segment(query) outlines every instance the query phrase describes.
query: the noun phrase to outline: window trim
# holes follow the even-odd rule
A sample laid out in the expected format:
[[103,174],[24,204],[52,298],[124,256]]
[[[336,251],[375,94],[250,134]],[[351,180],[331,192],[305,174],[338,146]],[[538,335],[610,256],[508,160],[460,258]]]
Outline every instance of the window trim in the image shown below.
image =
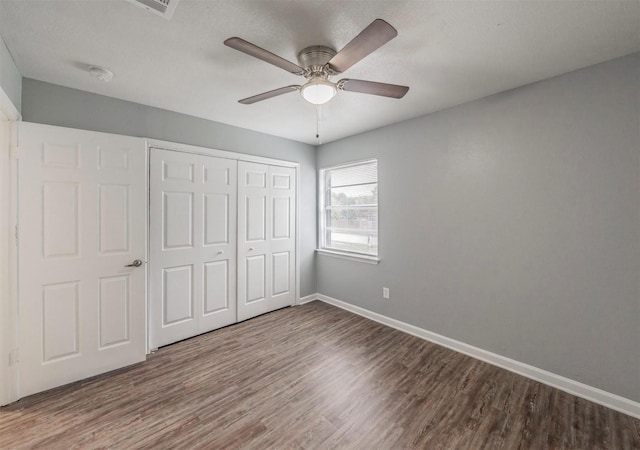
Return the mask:
[[[372,264],[379,264],[380,258],[379,196],[377,205],[378,215],[378,251],[376,255],[334,249],[325,247],[325,240],[326,220],[325,210],[326,184],[326,171],[346,168],[376,162],[376,170],[378,167],[378,158],[369,158],[369,159],[354,161],[338,165],[320,168],[318,171],[318,214],[317,245],[316,252],[320,255],[334,257]],[[378,197],[380,192],[379,176],[376,181],[378,188]]]

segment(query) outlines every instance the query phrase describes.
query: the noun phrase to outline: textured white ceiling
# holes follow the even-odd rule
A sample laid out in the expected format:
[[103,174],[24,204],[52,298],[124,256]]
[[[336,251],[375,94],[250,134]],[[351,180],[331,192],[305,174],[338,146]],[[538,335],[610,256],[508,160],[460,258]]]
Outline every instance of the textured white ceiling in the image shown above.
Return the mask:
[[[170,22],[123,0],[45,1],[0,1],[0,31],[22,76],[162,108],[317,145],[315,108],[295,92],[251,105],[240,105],[236,100],[291,84],[301,84],[304,79],[224,46],[224,39],[237,35],[296,63],[297,52],[309,45],[329,45],[339,50],[375,18],[383,18],[398,29],[399,36],[339,76],[408,85],[410,92],[401,100],[343,92],[322,108],[320,130],[322,143],[446,108],[640,50],[640,1],[424,1],[250,0],[180,1]],[[88,64],[106,66],[116,74],[108,85],[90,77],[85,70]]]

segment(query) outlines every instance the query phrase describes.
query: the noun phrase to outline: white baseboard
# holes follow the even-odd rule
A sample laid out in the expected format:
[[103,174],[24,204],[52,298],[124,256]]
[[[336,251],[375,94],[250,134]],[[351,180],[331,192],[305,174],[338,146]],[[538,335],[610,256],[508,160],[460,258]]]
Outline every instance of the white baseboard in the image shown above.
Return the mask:
[[300,298],[298,305],[302,305],[303,304],[308,303],[315,300],[319,300],[319,294],[312,294]]
[[302,298],[300,304],[307,303],[314,300],[319,300],[396,329],[483,361],[526,377],[571,394],[634,417],[640,419],[640,403],[553,373],[512,359],[441,335],[371,311],[321,294],[314,294]]

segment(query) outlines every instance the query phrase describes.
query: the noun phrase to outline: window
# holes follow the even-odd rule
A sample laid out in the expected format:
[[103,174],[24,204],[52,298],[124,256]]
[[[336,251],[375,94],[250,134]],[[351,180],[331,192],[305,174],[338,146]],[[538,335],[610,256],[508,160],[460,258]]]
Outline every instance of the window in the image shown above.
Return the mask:
[[377,261],[378,251],[378,194],[377,159],[322,169],[319,174],[321,198],[319,251],[333,252]]

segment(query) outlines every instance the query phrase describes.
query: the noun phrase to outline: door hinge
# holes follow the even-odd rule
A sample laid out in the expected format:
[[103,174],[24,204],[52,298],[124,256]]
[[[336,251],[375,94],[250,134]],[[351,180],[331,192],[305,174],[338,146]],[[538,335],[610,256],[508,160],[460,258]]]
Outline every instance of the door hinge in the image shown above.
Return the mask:
[[9,366],[13,366],[19,363],[19,349],[14,349],[10,352],[9,357]]
[[19,232],[18,225],[16,225],[15,228],[15,240],[18,241],[19,237]]

